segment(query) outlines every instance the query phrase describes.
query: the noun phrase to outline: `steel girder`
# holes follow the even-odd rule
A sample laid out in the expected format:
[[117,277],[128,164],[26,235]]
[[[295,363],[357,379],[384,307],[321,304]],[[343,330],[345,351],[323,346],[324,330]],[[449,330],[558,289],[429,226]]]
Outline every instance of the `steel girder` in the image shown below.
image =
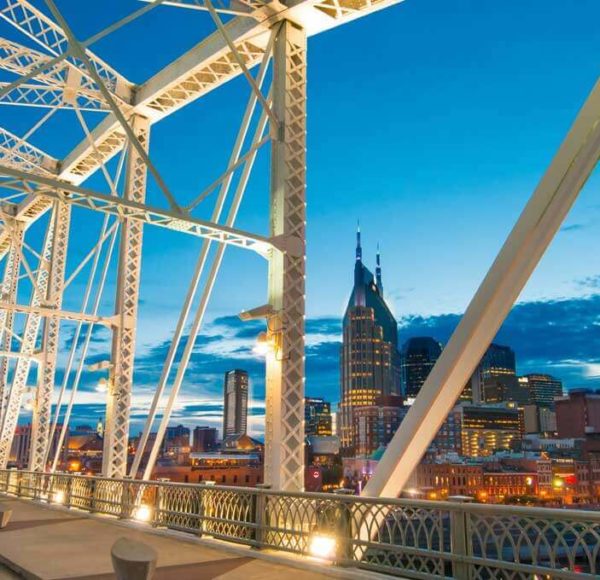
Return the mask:
[[[17,423],[22,400],[29,374],[32,358],[35,353],[36,343],[42,319],[40,314],[32,312],[27,316],[23,333],[20,351],[21,357],[18,359],[0,428],[0,468],[6,468]],[[46,298],[50,276],[54,229],[54,225],[56,218],[56,211],[53,211],[46,233],[31,299],[31,307],[38,308]]]
[[[111,379],[107,395],[107,408],[104,438],[102,473],[108,477],[122,477],[126,476],[129,429],[129,418],[134,368],[135,344],[142,247],[143,223],[126,217],[122,226],[119,256],[116,303],[116,314],[119,325],[113,330]],[[137,150],[131,144],[128,148],[128,155],[125,182],[125,199],[138,203],[144,203],[146,192],[147,167]],[[145,150],[149,149],[150,124],[147,118],[136,116],[133,120],[133,131]]]
[[[17,299],[17,291],[21,260],[24,231],[24,223],[19,221],[5,218],[5,229],[10,243],[6,260],[3,280],[1,288],[2,300],[11,303],[15,303]],[[4,309],[0,309],[0,348],[5,352],[10,352],[13,340],[14,312]],[[0,425],[4,414],[6,391],[8,377],[9,363],[8,357],[4,356],[0,361]]]
[[51,416],[52,398],[54,393],[56,369],[59,341],[59,330],[61,319],[58,313],[62,306],[64,281],[71,213],[71,205],[57,200],[55,204],[54,228],[46,305],[57,313],[45,316],[42,338],[42,354],[40,372],[38,372],[38,384],[33,411],[30,453],[29,460],[29,469],[33,471],[45,471],[47,451],[51,446],[49,435]]
[[270,220],[272,236],[288,236],[296,239],[301,250],[295,255],[272,249],[269,258],[269,301],[274,313],[268,320],[269,338],[275,349],[267,355],[266,375],[265,481],[275,489],[289,491],[301,491],[304,487],[304,333],[305,298],[305,198],[306,158],[306,32],[285,20],[276,36],[273,54],[273,85],[272,92],[273,110],[279,122],[279,130],[272,143]]

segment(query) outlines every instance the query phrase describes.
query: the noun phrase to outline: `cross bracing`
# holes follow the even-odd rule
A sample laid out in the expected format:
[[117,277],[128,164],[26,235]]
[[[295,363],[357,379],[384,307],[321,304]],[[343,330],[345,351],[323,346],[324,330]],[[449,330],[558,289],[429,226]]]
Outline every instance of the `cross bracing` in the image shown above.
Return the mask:
[[[2,0],[0,4],[0,115],[32,114],[26,129],[6,125],[0,129],[0,257],[5,261],[0,302],[0,468],[5,467],[19,413],[27,396],[33,409],[31,470],[56,470],[59,456],[49,452],[53,436],[65,437],[58,421],[68,422],[82,378],[94,329],[104,327],[113,339],[106,366],[108,373],[103,474],[121,477],[128,471],[127,443],[134,374],[142,248],[150,225],[201,239],[202,244],[170,346],[129,475],[149,477],[164,433],[178,396],[227,247],[253,250],[268,262],[268,304],[259,310],[266,319],[269,343],[274,346],[266,362],[266,478],[274,487],[290,491],[302,489],[303,449],[305,200],[305,150],[307,38],[395,4],[401,0],[297,0],[264,2],[260,0],[131,0],[129,13],[87,38],[80,38],[56,0]],[[599,88],[595,89],[481,288],[410,413],[365,492],[371,495],[397,495],[468,376],[553,236],[598,159]],[[153,134],[158,124],[240,76],[249,97],[229,158],[218,177],[187,200],[167,182],[155,160]],[[211,25],[213,31],[145,80],[134,82],[100,56],[95,46],[156,9],[167,19],[176,11],[185,11]],[[257,155],[270,149],[269,234],[257,234],[237,228],[236,222]],[[102,222],[96,239],[81,249],[77,227],[81,213],[93,211]],[[79,130],[68,151],[54,152],[52,136],[61,122]],[[148,434],[160,414],[159,435],[150,447]],[[78,307],[64,298],[79,283]],[[114,297],[106,294],[111,271],[116,279]],[[61,381],[55,377],[61,354],[66,361]],[[68,348],[59,338],[67,332],[73,337]],[[102,304],[110,301],[111,313],[102,313]],[[74,250],[79,252],[78,263],[68,261]],[[144,452],[151,458],[142,466]]]

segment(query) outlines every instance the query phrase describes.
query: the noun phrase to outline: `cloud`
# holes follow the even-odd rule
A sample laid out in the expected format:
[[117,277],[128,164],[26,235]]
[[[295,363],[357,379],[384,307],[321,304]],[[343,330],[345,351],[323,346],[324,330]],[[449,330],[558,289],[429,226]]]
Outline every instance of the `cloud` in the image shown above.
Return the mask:
[[[515,306],[495,339],[498,343],[510,345],[516,352],[519,373],[548,372],[562,379],[567,387],[600,386],[600,293],[581,298],[520,303]],[[223,378],[226,371],[237,368],[247,369],[251,378],[251,433],[260,436],[264,429],[264,360],[252,351],[256,337],[266,327],[263,321],[242,322],[236,317],[221,317],[207,323],[194,345],[193,352],[172,417],[172,421],[192,426],[201,425],[222,426]],[[312,396],[323,396],[335,403],[339,397],[339,356],[342,334],[342,321],[337,317],[325,317],[306,320],[306,393]],[[170,340],[147,346],[137,357],[132,406],[132,433],[141,429],[170,346]],[[460,320],[460,314],[450,313],[432,317],[406,316],[399,320],[400,345],[411,336],[432,336],[445,344]],[[84,371],[72,424],[93,423],[104,415],[103,397],[94,391],[99,375]],[[585,284],[600,284],[600,277],[592,277]],[[104,335],[99,333],[96,337],[99,347]],[[107,344],[103,344],[105,358],[108,351]],[[179,360],[183,351],[181,347],[176,355]],[[174,369],[170,376],[172,385]],[[62,371],[57,375],[62,381]]]

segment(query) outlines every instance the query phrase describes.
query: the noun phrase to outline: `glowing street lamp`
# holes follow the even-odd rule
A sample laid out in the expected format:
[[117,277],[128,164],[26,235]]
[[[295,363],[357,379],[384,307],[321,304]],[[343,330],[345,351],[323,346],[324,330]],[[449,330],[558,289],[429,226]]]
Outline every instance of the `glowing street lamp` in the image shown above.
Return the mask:
[[309,554],[315,558],[322,560],[333,560],[335,557],[337,541],[334,536],[316,533],[309,538]]
[[108,380],[105,378],[101,378],[98,383],[96,387],[96,391],[100,393],[106,393],[108,390]]
[[257,355],[265,356],[275,351],[275,343],[273,338],[269,337],[266,332],[261,332],[257,337],[256,343],[253,350]]
[[141,522],[149,522],[152,517],[152,510],[147,504],[142,504],[136,508],[134,512],[134,519]]

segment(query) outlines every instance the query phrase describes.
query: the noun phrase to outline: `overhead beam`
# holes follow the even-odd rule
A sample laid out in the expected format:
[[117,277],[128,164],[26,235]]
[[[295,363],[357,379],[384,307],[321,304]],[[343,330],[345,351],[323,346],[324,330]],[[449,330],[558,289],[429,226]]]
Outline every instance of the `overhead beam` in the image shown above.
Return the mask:
[[37,199],[45,199],[44,203],[49,204],[48,199],[58,199],[82,207],[115,215],[121,219],[130,218],[134,220],[226,244],[255,251],[262,255],[266,255],[272,246],[276,246],[285,251],[294,252],[294,244],[287,244],[285,239],[273,239],[199,219],[185,214],[157,208],[131,200],[107,195],[42,176],[29,175],[24,172],[0,166],[0,173],[21,179],[28,184],[28,188],[32,193],[23,204],[34,204]]

